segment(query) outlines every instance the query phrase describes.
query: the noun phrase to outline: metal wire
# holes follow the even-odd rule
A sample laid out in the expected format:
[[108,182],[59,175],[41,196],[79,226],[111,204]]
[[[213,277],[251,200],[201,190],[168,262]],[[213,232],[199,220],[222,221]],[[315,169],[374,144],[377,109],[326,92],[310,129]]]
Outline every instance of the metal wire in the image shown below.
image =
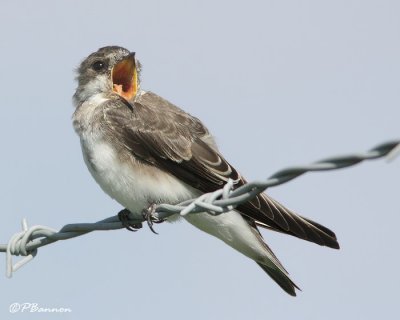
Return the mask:
[[[231,210],[237,206],[252,199],[269,187],[273,187],[287,182],[308,172],[334,170],[355,165],[363,161],[386,157],[391,161],[400,150],[400,141],[392,141],[380,145],[364,153],[330,158],[315,162],[309,165],[293,167],[278,171],[265,181],[255,181],[236,188],[234,181],[229,180],[223,188],[211,193],[204,194],[197,198],[185,201],[176,205],[166,204],[160,204],[156,206],[155,217],[159,219],[164,219],[175,214],[187,215],[202,212],[207,212],[213,215],[218,215]],[[22,231],[15,234],[11,237],[7,244],[0,245],[0,252],[6,252],[6,276],[11,277],[14,272],[30,261],[36,256],[38,248],[60,240],[65,240],[86,234],[93,231],[119,229],[124,228],[117,215],[94,223],[82,223],[65,225],[58,231],[49,227],[37,225],[28,228],[25,217],[22,221]],[[140,219],[129,219],[129,222],[140,225],[145,219]],[[25,256],[14,264],[12,258],[19,255]]]

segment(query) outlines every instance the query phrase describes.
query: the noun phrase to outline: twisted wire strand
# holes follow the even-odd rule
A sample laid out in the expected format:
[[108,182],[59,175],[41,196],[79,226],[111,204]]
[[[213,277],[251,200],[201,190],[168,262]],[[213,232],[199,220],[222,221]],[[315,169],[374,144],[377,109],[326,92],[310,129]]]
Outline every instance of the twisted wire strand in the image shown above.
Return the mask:
[[[277,186],[292,180],[308,172],[327,171],[350,167],[363,161],[381,158],[387,156],[391,161],[400,151],[400,140],[383,143],[364,153],[327,158],[308,165],[292,167],[280,170],[274,174],[266,181],[255,181],[236,188],[233,180],[229,180],[224,187],[214,192],[204,194],[197,198],[185,201],[176,205],[162,204],[157,205],[154,216],[159,219],[164,219],[175,214],[187,215],[206,211],[210,214],[215,215],[222,214],[233,209],[237,206],[252,199],[269,187]],[[36,256],[38,248],[60,240],[64,240],[80,236],[93,231],[108,230],[115,230],[124,228],[117,215],[94,223],[87,223],[67,224],[58,231],[49,227],[38,225],[29,228],[25,218],[22,221],[22,231],[18,232],[11,237],[7,244],[0,244],[0,252],[6,252],[6,276],[11,277],[14,272],[30,261]],[[128,221],[135,224],[141,224],[146,219],[132,219]],[[13,256],[24,256],[13,265]]]

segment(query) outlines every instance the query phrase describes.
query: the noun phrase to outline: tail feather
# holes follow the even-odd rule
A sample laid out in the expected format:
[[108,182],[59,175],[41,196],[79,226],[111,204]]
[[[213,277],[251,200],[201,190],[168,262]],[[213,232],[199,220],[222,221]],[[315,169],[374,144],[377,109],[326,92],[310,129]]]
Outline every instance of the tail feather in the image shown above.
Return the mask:
[[271,267],[257,262],[258,265],[287,293],[292,296],[296,296],[295,288],[301,291],[301,289],[289,278],[290,277],[278,268],[276,267]]
[[266,243],[263,238],[256,225],[254,221],[248,221],[248,222],[252,229],[253,233],[258,239],[260,243],[265,249],[264,262],[256,261],[259,266],[281,287],[284,291],[293,296],[297,296],[296,295],[295,289],[302,290],[291,280],[287,271],[274,253]]
[[241,213],[250,218],[255,220],[255,223],[259,226],[294,236],[323,246],[327,246],[331,248],[339,249],[339,245],[335,233],[326,227],[307,218],[298,215],[264,193],[259,195],[252,200],[239,206],[238,209]]

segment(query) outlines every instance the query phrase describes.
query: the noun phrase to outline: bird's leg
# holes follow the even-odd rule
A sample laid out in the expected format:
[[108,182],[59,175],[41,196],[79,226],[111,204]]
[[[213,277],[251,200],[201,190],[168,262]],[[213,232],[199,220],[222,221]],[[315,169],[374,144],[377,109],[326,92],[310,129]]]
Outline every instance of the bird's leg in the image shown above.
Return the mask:
[[153,203],[148,208],[143,210],[142,214],[148,225],[150,229],[153,233],[158,234],[154,229],[153,226],[154,223],[160,223],[164,222],[164,219],[158,219],[154,214],[156,210],[156,205],[157,204]]
[[136,232],[138,229],[142,228],[142,223],[136,223],[134,224],[129,221],[129,216],[131,212],[127,209],[123,209],[118,213],[118,217],[120,221],[125,228],[130,231]]

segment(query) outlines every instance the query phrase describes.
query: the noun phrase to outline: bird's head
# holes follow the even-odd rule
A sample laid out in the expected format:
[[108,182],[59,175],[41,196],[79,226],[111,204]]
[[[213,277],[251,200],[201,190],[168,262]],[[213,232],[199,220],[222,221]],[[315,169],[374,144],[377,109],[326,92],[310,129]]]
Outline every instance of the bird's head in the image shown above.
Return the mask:
[[107,95],[114,93],[119,95],[128,101],[133,101],[139,91],[140,79],[139,80],[141,66],[135,57],[135,53],[131,52],[124,48],[116,46],[110,46],[101,48],[97,51],[91,54],[82,62],[77,70],[77,76],[78,86],[74,95],[74,102],[76,106],[93,97],[100,94]]

